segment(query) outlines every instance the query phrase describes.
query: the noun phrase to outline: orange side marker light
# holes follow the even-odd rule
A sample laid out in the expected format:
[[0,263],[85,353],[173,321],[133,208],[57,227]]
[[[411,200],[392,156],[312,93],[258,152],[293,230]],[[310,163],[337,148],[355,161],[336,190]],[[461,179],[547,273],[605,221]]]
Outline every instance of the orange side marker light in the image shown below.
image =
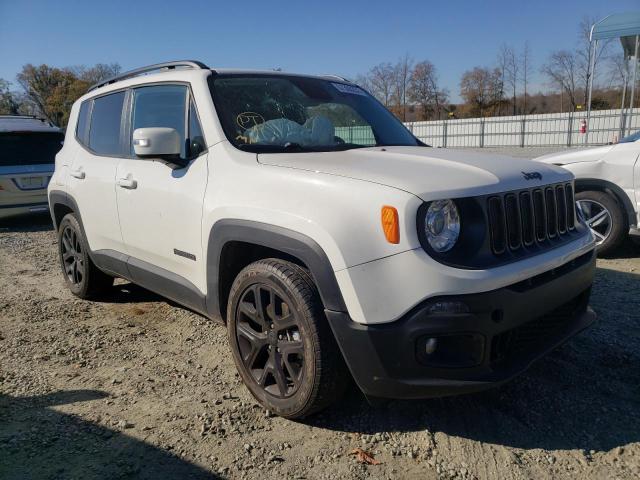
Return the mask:
[[381,221],[384,234],[388,242],[394,244],[398,244],[400,239],[398,213],[395,207],[384,205],[381,210]]

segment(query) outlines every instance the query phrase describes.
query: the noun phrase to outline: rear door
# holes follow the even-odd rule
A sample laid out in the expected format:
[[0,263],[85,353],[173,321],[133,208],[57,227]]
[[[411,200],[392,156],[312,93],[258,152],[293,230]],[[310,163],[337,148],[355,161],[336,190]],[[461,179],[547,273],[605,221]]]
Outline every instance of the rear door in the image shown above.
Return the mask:
[[129,270],[133,280],[172,298],[173,287],[169,286],[166,292],[162,287],[169,284],[161,279],[167,279],[186,286],[192,290],[194,286],[202,293],[206,292],[201,239],[201,227],[204,195],[208,177],[207,153],[195,106],[192,100],[189,87],[183,84],[156,84],[132,89],[129,140],[135,129],[150,127],[168,127],[176,129],[182,138],[181,158],[190,163],[182,168],[162,160],[137,158],[129,141],[129,157],[119,164],[116,177],[118,210],[123,237],[129,256]]
[[124,116],[123,112],[128,94],[125,90],[104,95],[82,103],[77,124],[76,139],[83,148],[78,148],[68,173],[68,192],[75,200],[78,206],[86,235],[91,250],[109,256],[121,257],[124,251],[117,210],[115,186],[116,169],[124,154]]
[[53,173],[55,156],[62,146],[64,135],[57,131],[18,131],[14,132],[0,132],[0,214],[6,209],[26,207],[33,211],[48,211],[46,190]]

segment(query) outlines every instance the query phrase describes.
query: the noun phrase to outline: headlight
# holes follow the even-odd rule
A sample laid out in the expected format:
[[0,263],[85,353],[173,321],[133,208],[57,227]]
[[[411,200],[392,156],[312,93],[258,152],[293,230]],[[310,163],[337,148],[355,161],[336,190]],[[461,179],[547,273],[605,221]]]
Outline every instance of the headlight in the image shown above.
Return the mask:
[[439,200],[431,203],[428,208],[425,216],[424,231],[425,235],[429,244],[436,252],[441,253],[449,251],[455,244],[458,239],[460,231],[460,219],[457,207],[452,200]]

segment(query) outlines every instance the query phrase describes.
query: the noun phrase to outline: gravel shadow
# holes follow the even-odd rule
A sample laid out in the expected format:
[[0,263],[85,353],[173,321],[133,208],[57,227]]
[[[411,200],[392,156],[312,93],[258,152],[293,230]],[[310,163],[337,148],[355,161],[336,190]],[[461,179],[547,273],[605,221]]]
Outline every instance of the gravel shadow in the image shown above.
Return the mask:
[[0,232],[37,232],[53,230],[53,223],[50,215],[47,211],[41,213],[12,217],[5,219],[0,219]]
[[0,479],[38,479],[79,478],[87,479],[126,478],[157,479],[210,479],[218,477],[165,451],[116,430],[111,430],[100,425],[82,420],[78,417],[58,412],[50,407],[77,402],[95,401],[107,397],[106,393],[93,390],[78,390],[74,391],[61,391],[41,396],[20,398],[0,394]]
[[640,275],[598,268],[591,303],[599,316],[598,323],[534,364],[527,372],[502,387],[481,393],[421,401],[393,401],[382,407],[372,408],[354,388],[342,403],[307,420],[308,424],[332,430],[372,434],[428,430],[433,433],[440,432],[481,442],[525,449],[576,449],[602,451],[640,441]]

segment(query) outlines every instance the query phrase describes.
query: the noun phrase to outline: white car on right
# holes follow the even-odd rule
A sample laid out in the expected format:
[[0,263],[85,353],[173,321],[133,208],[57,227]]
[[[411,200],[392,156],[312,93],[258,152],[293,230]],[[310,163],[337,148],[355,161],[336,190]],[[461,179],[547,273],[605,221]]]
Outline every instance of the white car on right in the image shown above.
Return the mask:
[[609,255],[630,235],[638,239],[640,234],[640,130],[614,144],[584,149],[579,149],[545,155],[534,159],[534,161],[560,166],[572,172],[575,176],[576,201],[578,209],[592,230],[597,240],[599,255]]

